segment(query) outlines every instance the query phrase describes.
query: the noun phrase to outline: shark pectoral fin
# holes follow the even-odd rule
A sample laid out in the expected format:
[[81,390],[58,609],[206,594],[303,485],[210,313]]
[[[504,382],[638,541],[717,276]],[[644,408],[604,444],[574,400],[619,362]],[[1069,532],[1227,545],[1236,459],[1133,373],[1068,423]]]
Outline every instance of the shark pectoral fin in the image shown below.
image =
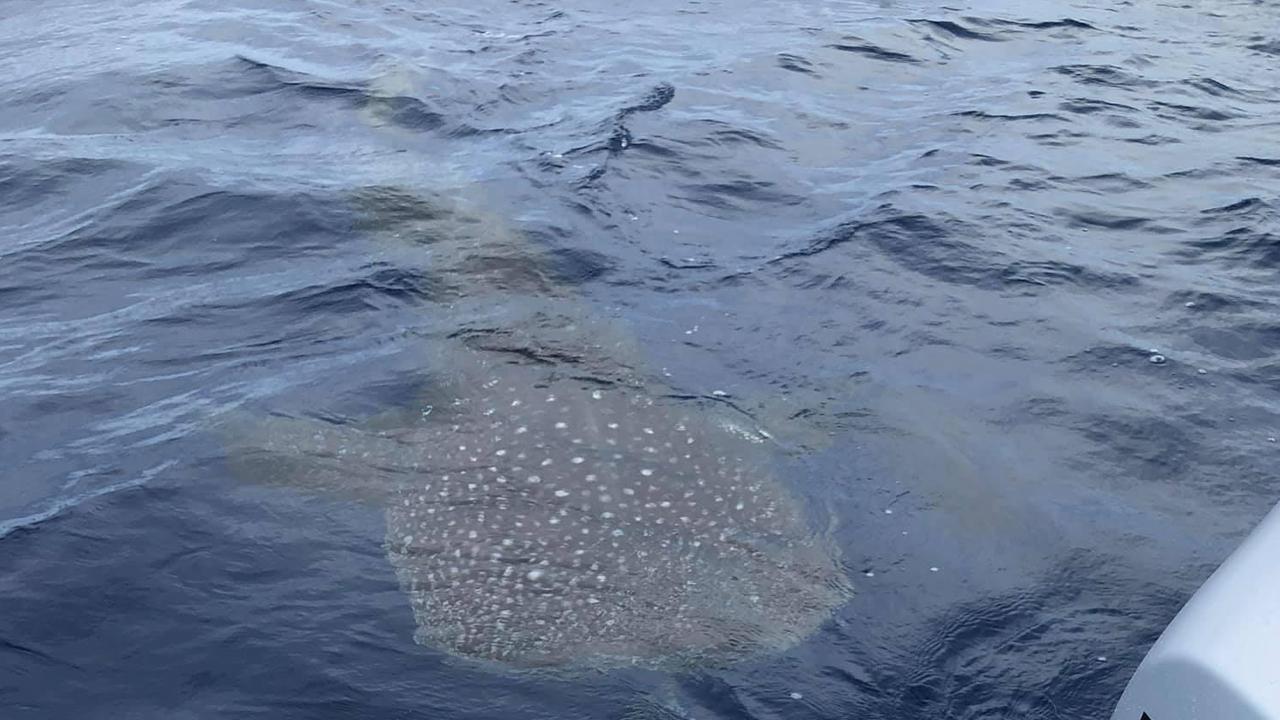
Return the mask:
[[330,496],[383,506],[403,482],[411,467],[406,467],[404,450],[395,439],[327,422],[275,416],[238,415],[219,424],[218,431],[226,452],[226,461],[231,475],[242,482],[293,488],[313,495]]
[[[340,498],[372,505],[383,505],[388,494],[368,479],[349,471],[340,464],[317,462],[308,459],[275,455],[258,450],[229,454],[227,459],[232,475],[240,481],[263,485],[272,485],[299,490],[313,495]],[[359,482],[352,481],[359,477]]]

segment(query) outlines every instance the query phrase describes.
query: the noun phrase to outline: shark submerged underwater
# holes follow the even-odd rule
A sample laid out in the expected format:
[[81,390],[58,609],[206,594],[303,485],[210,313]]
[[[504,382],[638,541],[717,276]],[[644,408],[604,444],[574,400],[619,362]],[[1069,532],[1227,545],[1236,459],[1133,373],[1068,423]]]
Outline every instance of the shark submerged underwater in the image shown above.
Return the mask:
[[241,479],[346,493],[385,507],[385,551],[414,612],[417,642],[459,657],[518,669],[595,670],[623,667],[678,669],[720,666],[788,648],[812,634],[850,595],[837,550],[811,529],[802,505],[772,473],[768,435],[750,428],[722,402],[683,396],[632,367],[640,355],[632,342],[558,283],[542,248],[487,214],[385,186],[356,193],[364,234],[380,239],[379,258],[402,268],[412,264],[445,299],[453,327],[434,340],[425,369],[437,382],[407,412],[356,425],[264,415],[228,422],[223,432],[232,469]]
[[432,391],[437,401],[425,417],[357,426],[271,416],[237,422],[229,452],[238,475],[255,481],[348,493],[386,507],[385,550],[414,611],[418,642],[459,656],[524,669],[596,670],[628,666],[662,669],[721,666],[795,645],[816,630],[849,595],[837,552],[811,530],[802,506],[769,471],[769,441],[711,401],[698,402],[637,381],[628,371],[605,372],[599,343],[572,344],[575,336],[599,337],[580,316],[556,312],[542,303],[533,330],[472,330],[432,363],[447,381]]
[[630,665],[666,669],[723,665],[793,645],[812,633],[846,597],[845,578],[834,553],[810,529],[800,505],[769,472],[763,440],[712,408],[654,394],[642,386],[599,380],[555,366],[506,354],[466,349],[454,352],[465,365],[456,386],[470,389],[421,422],[390,429],[368,429],[286,418],[263,418],[237,451],[241,475],[276,474],[268,482],[356,490],[386,506],[386,553],[413,608],[419,643],[465,657],[520,668],[598,669]]

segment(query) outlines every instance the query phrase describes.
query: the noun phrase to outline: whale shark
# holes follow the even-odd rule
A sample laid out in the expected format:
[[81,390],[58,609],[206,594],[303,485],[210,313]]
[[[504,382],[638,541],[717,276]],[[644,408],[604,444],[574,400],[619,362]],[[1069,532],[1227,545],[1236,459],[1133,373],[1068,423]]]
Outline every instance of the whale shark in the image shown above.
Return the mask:
[[[777,450],[769,436],[719,397],[676,392],[643,370],[643,350],[563,286],[543,249],[493,216],[440,197],[379,185],[353,194],[360,231],[374,240],[378,261],[430,277],[444,309],[423,364],[429,386],[398,411],[352,423],[271,415],[238,418],[223,425],[228,459],[236,475],[247,480],[343,494],[385,509],[384,549],[415,618],[415,641],[458,658],[520,670],[592,671],[622,667],[665,669],[722,666],[791,647],[813,634],[852,591],[838,551],[815,527],[805,505],[773,471]],[[391,93],[384,82],[374,95]]]
[[234,454],[240,474],[275,483],[345,490],[385,506],[385,552],[413,609],[417,642],[469,659],[517,668],[600,669],[627,665],[661,669],[725,665],[792,646],[816,631],[850,591],[838,555],[808,521],[804,507],[770,471],[769,439],[708,399],[674,397],[623,374],[598,373],[589,352],[574,354],[561,342],[533,345],[508,333],[473,331],[450,354],[449,382],[434,392],[438,402],[415,422],[354,425],[290,418],[263,418],[239,429]]

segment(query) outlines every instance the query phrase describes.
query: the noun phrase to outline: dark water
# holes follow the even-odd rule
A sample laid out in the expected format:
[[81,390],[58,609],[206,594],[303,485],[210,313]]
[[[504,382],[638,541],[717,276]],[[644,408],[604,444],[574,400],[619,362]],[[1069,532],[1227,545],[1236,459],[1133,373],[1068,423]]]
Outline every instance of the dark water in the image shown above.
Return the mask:
[[554,258],[557,280],[635,339],[674,389],[725,393],[777,433],[776,471],[810,503],[831,510],[857,595],[810,641],[757,663],[675,677],[679,705],[692,718],[1105,718],[1139,659],[1179,606],[1275,500],[1280,327],[1275,310],[1280,251],[1280,14],[1272,3],[825,2],[469,3],[223,1],[109,3],[0,1],[0,716],[42,718],[610,718],[667,681],[622,673],[568,682],[508,675],[462,665],[413,642],[413,617],[383,551],[379,508],[233,480],[213,424],[246,408],[355,419],[394,405],[428,372],[423,353],[485,305],[487,286],[432,281],[430,252],[398,242],[405,197],[446,198]]

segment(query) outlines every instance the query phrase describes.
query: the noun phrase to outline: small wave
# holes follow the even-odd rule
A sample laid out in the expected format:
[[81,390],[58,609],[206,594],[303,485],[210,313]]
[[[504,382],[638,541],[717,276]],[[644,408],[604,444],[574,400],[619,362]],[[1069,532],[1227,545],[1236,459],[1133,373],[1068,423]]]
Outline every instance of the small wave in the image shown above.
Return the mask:
[[717,267],[714,261],[707,258],[690,257],[684,258],[671,258],[663,256],[657,259],[659,263],[669,268],[677,270],[691,270],[712,269]]
[[1202,214],[1215,216],[1230,215],[1243,216],[1247,217],[1256,215],[1270,209],[1271,205],[1257,197],[1250,197],[1227,205],[1201,210]]
[[391,305],[442,302],[457,296],[443,281],[426,273],[378,264],[370,267],[363,277],[343,282],[329,282],[295,290],[263,300],[284,316],[311,317],[311,313],[337,315],[384,309],[389,299]]
[[234,64],[228,68],[231,72],[224,74],[217,83],[210,84],[221,93],[219,100],[242,95],[254,95],[274,92],[284,89],[290,89],[306,94],[339,97],[355,97],[363,95],[364,89],[358,81],[325,80],[306,73],[242,55],[235,55]]
[[1083,287],[1117,289],[1137,285],[1139,280],[1131,276],[1088,268],[1082,265],[1058,261],[1018,261],[1010,264],[1004,268],[1002,279],[1005,283],[1024,283],[1047,286],[1060,285],[1073,285]]
[[1149,88],[1156,87],[1159,83],[1110,65],[1073,64],[1053,67],[1052,71],[1071,78],[1083,84],[1090,85],[1096,85],[1119,88]]
[[1086,98],[1080,97],[1064,101],[1059,104],[1059,109],[1076,114],[1090,115],[1103,112],[1136,112],[1138,108],[1120,103],[1106,101],[1094,98]]
[[1252,44],[1247,47],[1251,50],[1268,55],[1280,56],[1280,40],[1271,40],[1266,42]]
[[814,67],[813,63],[804,57],[790,53],[779,53],[777,56],[777,63],[780,68],[794,72],[814,76],[818,76],[819,74]]
[[1222,311],[1235,312],[1248,309],[1260,309],[1269,307],[1269,303],[1238,294],[1221,291],[1179,291],[1171,294],[1167,306],[1171,308],[1181,307],[1186,308],[1194,307],[1200,312],[1215,312]]
[[1237,156],[1236,159],[1245,163],[1265,166],[1280,167],[1280,158],[1272,158],[1245,156]]
[[1091,228],[1102,228],[1110,230],[1132,230],[1141,228],[1151,222],[1151,218],[1113,214],[1095,210],[1088,211],[1064,212],[1063,214],[1074,227]]
[[1153,188],[1154,183],[1122,173],[1104,173],[1079,177],[1067,178],[1055,176],[1050,178],[1056,182],[1061,182],[1107,194]]
[[1199,77],[1183,81],[1185,86],[1190,87],[1203,93],[1215,97],[1246,97],[1250,94],[1246,92],[1209,77]]
[[1251,227],[1237,227],[1222,234],[1185,242],[1185,248],[1174,253],[1185,260],[1202,263],[1224,260],[1232,264],[1242,264],[1249,267],[1273,270],[1280,267],[1280,235]]
[[785,149],[781,143],[758,130],[734,125],[721,121],[709,119],[704,119],[697,122],[694,127],[704,130],[705,143],[716,146],[730,147],[740,145],[745,145],[764,149],[781,151]]
[[1001,114],[977,110],[967,110],[952,113],[952,117],[962,117],[989,120],[1018,121],[1054,120],[1065,121],[1065,117],[1052,113]]
[[1001,42],[1006,39],[991,34],[979,32],[954,21],[922,19],[914,19],[907,22],[928,27],[952,37],[968,40],[974,40],[986,42]]
[[1151,101],[1151,107],[1156,110],[1157,117],[1168,119],[1176,119],[1187,118],[1219,122],[1243,117],[1241,114],[1207,107],[1166,102],[1162,101]]
[[61,264],[71,273],[86,268],[132,269],[142,278],[164,278],[185,272],[205,273],[261,260],[266,255],[303,254],[331,245],[351,226],[350,220],[336,210],[329,198],[303,193],[282,193],[211,189],[174,178],[159,178],[114,205],[110,211],[28,254],[29,259]]
[[693,204],[719,210],[740,211],[763,205],[796,205],[804,202],[805,198],[779,191],[774,183],[762,181],[737,180],[717,183],[687,184],[681,186],[682,192],[679,196]]
[[92,158],[55,158],[38,162],[30,158],[16,155],[0,156],[0,207],[5,212],[37,203],[56,195],[63,198],[72,191],[74,186],[84,182],[86,178],[100,178],[104,174],[135,168],[134,164],[116,160]]
[[[1059,260],[1014,259],[1000,252],[981,248],[975,239],[982,234],[977,227],[952,217],[897,212],[892,206],[883,206],[874,213],[877,219],[845,223],[811,241],[807,246],[781,254],[768,262],[775,264],[825,253],[846,244],[874,248],[900,266],[926,277],[955,284],[989,288],[1000,288],[1015,285],[1045,286],[1066,285],[1101,288],[1120,288],[1136,284],[1137,280],[1129,275],[1104,271]],[[837,266],[827,263],[822,266],[826,272],[832,272]]]
[[888,62],[918,64],[922,61],[912,55],[887,49],[870,43],[860,42],[845,42],[826,45],[828,47],[843,52],[860,55],[874,59]]
[[143,471],[136,477],[124,480],[66,497],[60,498],[48,504],[45,508],[21,517],[0,521],[0,541],[17,531],[30,530],[49,520],[61,515],[84,503],[103,496],[142,486],[152,481],[161,473],[177,464],[177,460],[168,460]]
[[993,25],[1001,25],[1011,27],[1039,30],[1068,29],[1091,30],[1099,30],[1094,26],[1082,20],[1070,18],[1063,18],[1058,20],[1038,21],[1023,21],[1003,19],[994,19],[987,21]]

